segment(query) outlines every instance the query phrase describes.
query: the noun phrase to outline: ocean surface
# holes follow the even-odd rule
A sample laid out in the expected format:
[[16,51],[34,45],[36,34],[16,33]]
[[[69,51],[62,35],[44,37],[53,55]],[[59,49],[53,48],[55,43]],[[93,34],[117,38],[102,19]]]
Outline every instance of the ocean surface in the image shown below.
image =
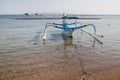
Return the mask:
[[[49,20],[45,19],[41,20],[19,20],[14,18],[33,18],[50,17],[56,17],[58,16],[44,15],[46,16],[36,15],[31,15],[27,16],[23,15],[0,15],[0,53],[5,53],[11,51],[21,50],[28,47],[33,47],[33,48],[37,46],[51,45],[62,44],[64,43],[64,41],[61,35],[61,30],[53,28],[49,28],[47,31],[47,38],[46,42],[43,41],[43,37],[45,25],[47,23],[60,23],[63,21],[61,20]],[[96,26],[97,34],[98,35],[103,35],[104,37],[102,38],[98,37],[103,43],[102,47],[103,46],[106,45],[106,48],[118,48],[119,50],[120,44],[119,46],[120,42],[120,16],[104,15],[103,16],[97,15],[80,15],[77,17],[86,18],[100,18],[102,19],[95,20],[91,19],[87,20],[88,19],[79,20],[77,20],[83,24],[93,24]],[[94,41],[91,37],[83,33],[82,35],[79,30],[78,30],[74,32],[73,37],[72,44],[76,44],[78,40],[79,41],[81,45],[88,46],[92,45]],[[86,30],[88,29],[89,31],[89,28],[86,28]],[[60,15],[57,17],[61,17]],[[91,27],[90,29],[92,29]]]

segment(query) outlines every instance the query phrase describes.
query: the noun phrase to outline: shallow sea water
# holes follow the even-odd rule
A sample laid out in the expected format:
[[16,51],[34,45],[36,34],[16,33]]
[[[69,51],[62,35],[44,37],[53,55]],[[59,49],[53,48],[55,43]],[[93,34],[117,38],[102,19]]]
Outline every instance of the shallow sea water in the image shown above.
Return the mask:
[[[2,18],[4,19],[0,19],[0,51],[6,51],[11,49],[24,48],[28,46],[34,47],[35,46],[43,46],[43,36],[45,24],[48,23],[53,22],[60,23],[63,21],[59,20],[22,20],[10,19],[6,19]],[[109,44],[113,43],[113,45],[117,43],[117,42],[119,43],[120,37],[119,35],[120,31],[119,24],[120,26],[120,16],[96,16],[94,17],[99,17],[102,19],[94,20],[77,20],[79,21],[83,24],[94,24],[96,26],[97,32],[98,35],[102,35],[104,36],[103,41],[104,39],[103,43],[104,42],[107,40],[112,42]],[[47,32],[47,38],[46,45],[62,44],[65,41],[62,38],[61,34],[61,30],[52,28],[49,28]],[[87,36],[83,36],[83,40],[76,40],[82,37],[80,37],[81,35],[79,30],[78,30],[72,35],[74,36],[73,40],[73,44],[77,42],[74,41],[79,41],[82,43],[80,44],[86,45],[88,43],[92,42],[92,39]],[[120,44],[116,45],[116,46],[120,46],[118,45]],[[87,29],[89,29],[88,27]],[[84,39],[85,38],[85,41]]]
[[[86,63],[86,68],[90,75],[94,73],[101,71],[99,70],[109,69],[109,68],[105,66],[110,66],[110,64],[108,63],[114,62],[113,66],[118,66],[120,65],[116,65],[120,62],[119,57],[120,59],[120,16],[93,16],[102,19],[94,20],[77,20],[80,21],[83,25],[86,24],[94,24],[96,27],[97,33],[95,34],[99,35],[103,35],[104,37],[103,38],[99,37],[98,37],[103,43],[102,45],[100,44],[96,41],[94,43],[94,39],[88,35],[84,33],[79,30],[76,30],[73,35],[73,39],[65,40],[63,40],[61,33],[62,31],[58,29],[53,28],[49,28],[47,31],[47,40],[43,42],[43,37],[45,25],[47,23],[53,22],[57,23],[61,23],[63,21],[59,20],[18,20],[11,18],[9,18],[0,16],[0,75],[1,75],[0,79],[6,80],[7,79],[23,79],[19,75],[26,76],[24,77],[26,78],[22,77],[27,80],[26,75],[29,76],[35,73],[33,72],[36,71],[35,74],[41,73],[40,71],[43,71],[43,74],[39,74],[39,76],[43,76],[44,77],[39,77],[43,80],[48,80],[51,78],[46,77],[44,71],[48,70],[49,72],[54,71],[58,71],[59,74],[64,74],[64,75],[68,73],[72,74],[72,69],[74,69],[76,73],[74,76],[79,76],[76,74],[80,72],[79,67],[79,58],[82,58],[78,56],[79,51],[82,52],[82,55],[84,59],[85,65]],[[89,31],[92,29],[90,28],[89,28],[84,29]],[[92,71],[91,70],[96,66],[96,70]],[[90,65],[94,63],[94,65],[90,67]],[[95,63],[99,64],[95,66]],[[58,67],[60,67],[60,73]],[[102,64],[107,64],[105,65],[100,65]],[[52,70],[49,71],[48,68]],[[90,17],[94,17],[92,16],[87,16]],[[38,68],[39,70],[38,72],[37,70]],[[28,72],[28,74],[26,73],[24,72]],[[17,72],[18,75],[16,75]],[[78,48],[75,47],[77,46]],[[71,66],[73,67],[68,67]],[[112,65],[111,68],[113,67]],[[63,70],[65,69],[66,71]],[[64,80],[66,79],[61,79]]]

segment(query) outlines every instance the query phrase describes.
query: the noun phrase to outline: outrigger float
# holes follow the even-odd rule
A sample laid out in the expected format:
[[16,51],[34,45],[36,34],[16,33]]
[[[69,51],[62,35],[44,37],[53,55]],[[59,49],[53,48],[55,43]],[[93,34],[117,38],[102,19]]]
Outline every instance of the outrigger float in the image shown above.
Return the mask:
[[[45,27],[44,32],[43,40],[46,40],[47,36],[47,29],[48,27],[52,27],[60,29],[64,30],[63,31],[63,36],[69,38],[73,38],[73,32],[77,30],[78,29],[79,29],[84,32],[91,36],[92,37],[101,44],[103,44],[96,36],[96,29],[95,25],[91,24],[83,25],[79,22],[78,23],[76,19],[78,19],[78,17],[67,17],[64,13],[62,19],[63,19],[63,23],[47,23]],[[94,31],[93,33],[86,32],[86,31],[81,28],[85,28],[83,27],[92,27]],[[69,19],[74,19],[74,23],[68,23],[66,20]]]

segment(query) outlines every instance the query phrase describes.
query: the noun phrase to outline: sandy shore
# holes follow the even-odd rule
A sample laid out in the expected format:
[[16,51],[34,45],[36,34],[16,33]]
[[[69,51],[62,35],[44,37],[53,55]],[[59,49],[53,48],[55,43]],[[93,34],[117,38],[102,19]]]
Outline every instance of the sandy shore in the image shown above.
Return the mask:
[[100,49],[91,47],[87,47],[79,45],[78,46],[79,52],[76,52],[76,45],[63,45],[62,44],[58,45],[46,46],[41,47],[36,46],[36,48],[30,47],[26,47],[28,48],[21,50],[23,51],[16,51],[11,53],[7,52],[9,53],[0,54],[0,80],[81,80],[82,76],[82,71],[81,64],[84,60],[84,65],[82,65],[84,68],[87,74],[85,78],[85,80],[120,80],[120,52],[119,50],[109,49]]

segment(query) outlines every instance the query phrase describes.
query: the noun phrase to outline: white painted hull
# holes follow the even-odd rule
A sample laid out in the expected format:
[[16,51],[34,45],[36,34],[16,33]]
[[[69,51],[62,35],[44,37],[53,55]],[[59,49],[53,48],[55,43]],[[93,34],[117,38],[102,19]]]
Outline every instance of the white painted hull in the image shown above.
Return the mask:
[[73,32],[74,31],[64,31],[64,29],[62,34],[64,39],[70,38],[74,37],[72,36]]

